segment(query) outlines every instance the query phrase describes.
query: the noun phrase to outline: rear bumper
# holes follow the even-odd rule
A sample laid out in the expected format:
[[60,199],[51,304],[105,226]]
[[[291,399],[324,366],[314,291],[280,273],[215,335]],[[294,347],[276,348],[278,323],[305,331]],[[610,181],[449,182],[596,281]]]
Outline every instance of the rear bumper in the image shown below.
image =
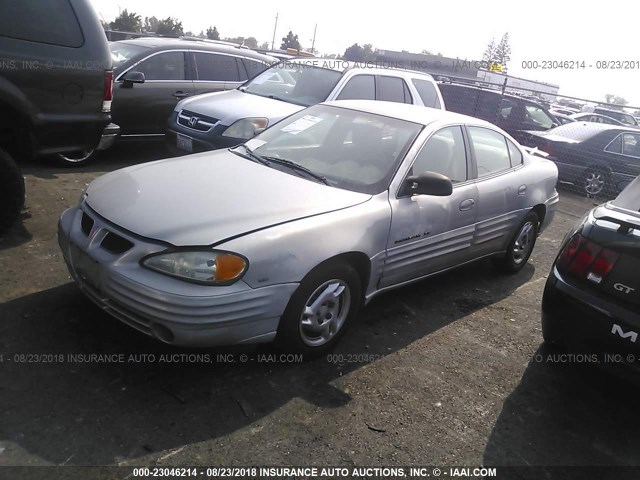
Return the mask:
[[120,127],[113,123],[111,123],[104,128],[104,129],[100,140],[95,150],[105,150],[111,147],[116,140],[118,136],[120,131]]
[[554,266],[545,286],[542,303],[542,328],[546,338],[552,338],[568,344],[574,344],[594,347],[599,350],[616,352],[627,351],[640,352],[640,315],[619,305],[602,299],[592,294],[588,291],[574,286],[565,281]]

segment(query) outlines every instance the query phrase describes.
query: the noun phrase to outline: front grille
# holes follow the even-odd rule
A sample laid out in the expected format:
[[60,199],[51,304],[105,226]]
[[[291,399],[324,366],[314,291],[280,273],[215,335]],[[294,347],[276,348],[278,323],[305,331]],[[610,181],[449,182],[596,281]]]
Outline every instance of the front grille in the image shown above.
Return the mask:
[[127,251],[133,247],[133,243],[126,239],[109,231],[101,243],[101,247],[114,254],[121,254]]
[[89,235],[92,229],[94,224],[94,220],[85,213],[83,211],[81,222],[81,228],[84,234],[87,236]]
[[206,132],[212,129],[219,120],[214,118],[198,114],[197,113],[185,110],[182,110],[178,115],[178,123],[183,126],[197,131]]

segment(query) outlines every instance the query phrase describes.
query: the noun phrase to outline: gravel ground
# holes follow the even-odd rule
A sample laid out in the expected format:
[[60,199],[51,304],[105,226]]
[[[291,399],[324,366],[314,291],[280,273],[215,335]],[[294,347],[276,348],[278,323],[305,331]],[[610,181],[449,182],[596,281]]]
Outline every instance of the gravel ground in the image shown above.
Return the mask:
[[[57,246],[56,222],[62,210],[76,203],[85,184],[108,170],[164,156],[163,148],[152,144],[117,146],[88,167],[77,170],[58,169],[42,161],[24,166],[30,216],[0,241],[0,465],[284,465],[597,465],[640,465],[637,406],[640,390],[634,372],[586,364],[540,361],[538,355],[545,356],[539,326],[541,294],[548,271],[564,234],[594,202],[563,190],[557,219],[540,238],[529,264],[515,276],[500,275],[486,260],[375,298],[332,355],[305,364],[283,358],[267,347],[193,350],[170,348],[145,337],[98,310],[72,285]],[[97,362],[88,355],[103,354]]]

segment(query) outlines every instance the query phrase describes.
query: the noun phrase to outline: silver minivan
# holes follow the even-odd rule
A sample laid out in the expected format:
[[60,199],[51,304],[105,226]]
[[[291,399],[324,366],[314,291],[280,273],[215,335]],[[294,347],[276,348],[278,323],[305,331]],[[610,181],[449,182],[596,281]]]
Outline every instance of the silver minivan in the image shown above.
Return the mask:
[[246,141],[278,121],[306,107],[326,101],[337,100],[378,100],[410,104],[445,110],[441,94],[431,75],[419,72],[397,69],[373,63],[357,63],[334,59],[305,58],[283,61],[271,67],[235,90],[201,95],[183,100],[177,104],[170,118],[166,139],[170,146],[175,147],[183,153],[190,153],[234,146]]

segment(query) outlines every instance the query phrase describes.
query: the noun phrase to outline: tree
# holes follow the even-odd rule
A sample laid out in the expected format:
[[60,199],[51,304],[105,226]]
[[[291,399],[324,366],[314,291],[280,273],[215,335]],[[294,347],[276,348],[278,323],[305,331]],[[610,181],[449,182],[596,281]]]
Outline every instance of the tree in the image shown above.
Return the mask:
[[483,54],[482,61],[484,65],[489,66],[495,62],[496,56],[496,49],[495,38],[492,37]]
[[605,97],[606,103],[615,104],[623,106],[628,104],[628,101],[624,98],[616,95],[610,94],[606,94]]
[[220,36],[216,26],[212,26],[214,27],[209,27],[206,32],[206,36],[208,39],[215,40],[220,40]]
[[355,43],[355,44],[347,48],[343,57],[346,60],[358,62],[364,62],[373,60],[374,56],[374,52],[373,48],[371,44],[366,44],[362,47]]
[[270,45],[269,42],[265,42],[261,44],[260,47],[261,50],[268,50],[270,49]]
[[282,38],[281,49],[285,50],[288,48],[292,48],[297,50],[301,50],[302,48],[298,39],[298,35],[294,35],[291,29],[286,36]]
[[166,19],[159,21],[156,31],[157,35],[172,36],[176,37],[184,34],[183,33],[182,22],[176,21],[178,20],[171,17],[166,18]]
[[131,32],[140,32],[142,28],[141,16],[133,12],[129,13],[127,9],[124,9],[120,14],[110,25],[111,29],[120,31]]
[[426,55],[433,55],[433,53],[425,49],[424,48],[421,52],[421,54]]
[[500,42],[496,48],[495,53],[495,60],[502,68],[502,72],[506,74],[507,72],[507,65],[510,60],[511,49],[509,39],[509,34],[507,31],[502,37]]
[[230,37],[224,38],[224,41],[231,43],[243,45],[245,41],[245,37],[240,36],[238,37]]
[[149,32],[156,32],[158,27],[159,22],[157,18],[154,16],[150,17],[145,17],[144,24],[144,31]]

